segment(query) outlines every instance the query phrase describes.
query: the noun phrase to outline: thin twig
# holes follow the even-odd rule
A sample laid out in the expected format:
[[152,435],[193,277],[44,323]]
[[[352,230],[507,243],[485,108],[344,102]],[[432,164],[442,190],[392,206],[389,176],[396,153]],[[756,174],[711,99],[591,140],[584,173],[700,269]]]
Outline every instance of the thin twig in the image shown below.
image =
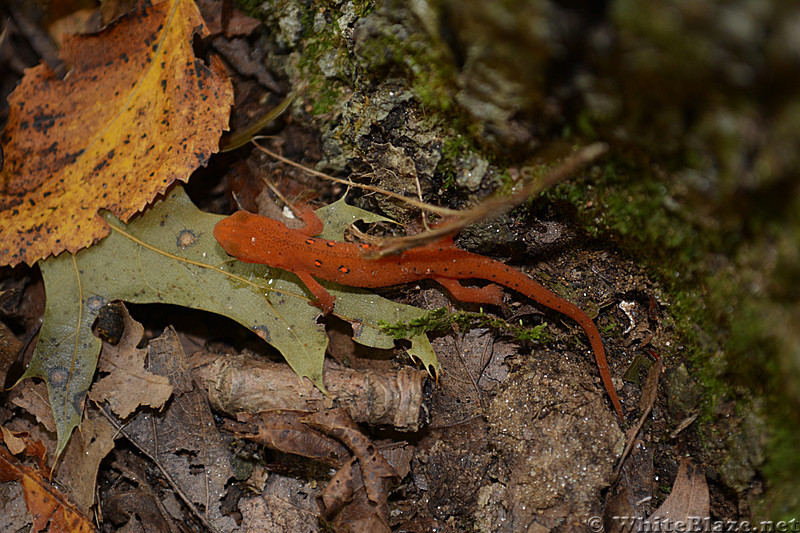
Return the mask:
[[357,183],[347,180],[334,177],[324,173],[309,168],[301,164],[295,162],[278,154],[255,142],[263,137],[254,137],[253,142],[258,149],[270,156],[280,161],[317,177],[352,187],[355,187],[383,194],[389,197],[397,199],[423,210],[436,213],[445,216],[460,216],[461,211],[444,208],[425,203],[378,187]]
[[280,161],[320,178],[346,185],[380,193],[426,211],[433,212],[452,219],[429,230],[412,236],[384,239],[379,249],[367,258],[374,259],[393,254],[437,240],[456,233],[463,228],[474,223],[502,214],[523,203],[530,197],[539,193],[561,181],[578,169],[602,155],[608,149],[605,143],[595,143],[580,149],[546,174],[540,179],[531,181],[515,193],[509,196],[496,195],[472,208],[461,211],[438,207],[373,186],[355,183],[351,181],[333,177],[324,173],[311,169],[282,156],[257,143],[260,137],[255,137],[252,142],[263,152]]
[[539,193],[564,179],[579,168],[600,156],[606,151],[606,144],[596,143],[581,149],[545,175],[542,179],[530,182],[517,192],[509,196],[495,196],[470,209],[458,212],[457,218],[437,226],[431,230],[408,237],[386,239],[380,250],[369,258],[376,258],[396,253],[431,242],[456,233],[462,228],[477,222],[500,215],[523,203],[532,196]]
[[663,364],[662,359],[659,358],[649,371],[642,393],[642,401],[644,408],[643,412],[635,427],[628,431],[628,435],[626,445],[615,469],[614,474],[614,478],[618,477],[625,460],[632,450],[638,435],[652,410],[657,396],[657,388]]

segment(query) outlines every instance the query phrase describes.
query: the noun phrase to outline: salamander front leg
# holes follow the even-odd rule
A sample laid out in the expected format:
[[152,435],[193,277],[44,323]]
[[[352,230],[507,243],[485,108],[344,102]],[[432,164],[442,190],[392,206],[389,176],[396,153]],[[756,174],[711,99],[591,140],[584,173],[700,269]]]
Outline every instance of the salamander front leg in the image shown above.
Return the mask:
[[328,314],[333,310],[335,298],[323,287],[309,273],[300,271],[294,272],[312,293],[316,300],[309,302],[309,304],[321,308],[324,314]]
[[308,205],[301,205],[294,209],[298,217],[304,222],[305,226],[299,229],[298,231],[310,237],[316,236],[322,233],[324,227],[323,223],[312,208]]
[[502,307],[503,303],[502,296],[502,289],[497,285],[492,284],[481,288],[466,287],[460,284],[459,280],[447,278],[435,278],[436,281],[447,289],[451,293],[453,297],[463,302],[477,303],[495,305]]

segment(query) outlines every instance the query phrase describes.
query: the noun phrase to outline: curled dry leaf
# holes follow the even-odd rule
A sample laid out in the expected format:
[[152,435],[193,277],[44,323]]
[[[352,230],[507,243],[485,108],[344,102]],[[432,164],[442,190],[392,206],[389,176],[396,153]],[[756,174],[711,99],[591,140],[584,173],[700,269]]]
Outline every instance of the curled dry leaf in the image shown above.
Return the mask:
[[2,439],[11,454],[16,455],[25,450],[25,441],[9,429],[4,426],[0,426],[0,431],[2,434]]
[[363,481],[361,477],[361,471],[358,465],[358,461],[356,457],[352,457],[343,467],[339,469],[322,492],[317,498],[317,503],[323,518],[329,520],[335,516],[344,506],[351,502],[356,491],[359,487],[363,487]]
[[26,432],[22,432],[12,431],[4,426],[0,426],[0,442],[4,442],[13,455],[17,455],[23,452],[27,456],[32,458],[40,469],[45,469],[46,448],[40,441],[35,440]]
[[[370,440],[360,431],[345,409],[328,409],[312,413],[285,412],[267,412],[256,415],[240,414],[238,424],[230,421],[225,423],[225,428],[240,437],[251,439],[284,452],[307,457],[338,468],[337,472],[323,491],[315,498],[321,515],[326,520],[334,519],[335,523],[349,525],[335,528],[344,531],[390,531],[388,524],[388,498],[390,491],[390,483],[400,477],[399,473]],[[349,458],[348,450],[354,454]],[[397,459],[401,455],[393,454]]]
[[389,514],[388,504],[389,484],[389,478],[381,478],[381,491],[379,501],[373,501],[370,497],[364,483],[363,466],[357,458],[353,456],[334,476],[316,500],[318,507],[323,518],[332,522],[333,529],[337,531],[368,531],[376,533],[389,533],[391,529],[388,524]]
[[171,0],[141,7],[115,21],[99,33],[66,37],[59,55],[70,70],[62,81],[44,64],[29,70],[9,100],[10,111],[7,125],[1,139],[6,161],[0,175],[0,264],[32,263],[65,250],[76,252],[109,234],[108,226],[96,212],[105,208],[126,222],[176,180],[184,181],[218,149],[218,138],[227,126],[233,91],[220,60],[212,57],[209,66],[193,55],[192,38],[208,34],[203,20],[193,0]]
[[223,428],[234,433],[237,437],[250,439],[282,452],[297,455],[315,460],[333,467],[339,468],[350,456],[348,450],[341,444],[302,423],[300,418],[306,414],[292,411],[270,411],[260,413],[256,416],[242,413],[238,417],[238,423],[231,421],[224,421]]
[[331,409],[310,414],[304,417],[303,421],[310,426],[337,439],[354,452],[360,464],[363,483],[369,501],[379,506],[387,501],[388,494],[387,480],[397,478],[397,473],[376,447],[359,429],[344,409]]

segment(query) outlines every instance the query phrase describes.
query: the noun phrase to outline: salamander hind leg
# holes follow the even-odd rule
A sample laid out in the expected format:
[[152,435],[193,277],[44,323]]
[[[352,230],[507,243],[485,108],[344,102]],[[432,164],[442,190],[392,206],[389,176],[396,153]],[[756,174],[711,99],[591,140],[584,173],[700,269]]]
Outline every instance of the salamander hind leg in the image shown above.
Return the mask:
[[335,298],[323,287],[308,272],[298,271],[294,272],[306,286],[310,290],[316,301],[310,301],[308,304],[321,308],[324,314],[328,314],[333,310]]
[[492,284],[481,288],[465,287],[457,279],[443,278],[435,278],[436,281],[447,289],[451,293],[453,297],[463,302],[477,303],[495,305],[502,307],[503,303],[502,296],[502,289],[497,285]]

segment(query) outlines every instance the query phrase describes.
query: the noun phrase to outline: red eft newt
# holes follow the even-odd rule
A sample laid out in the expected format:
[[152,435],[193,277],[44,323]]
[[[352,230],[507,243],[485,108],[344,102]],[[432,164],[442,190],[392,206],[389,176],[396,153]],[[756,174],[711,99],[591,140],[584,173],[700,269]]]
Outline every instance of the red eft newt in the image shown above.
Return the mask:
[[[277,220],[243,211],[239,211],[217,223],[213,235],[228,254],[244,262],[263,264],[292,272],[300,278],[316,299],[315,303],[327,314],[334,309],[334,297],[317,282],[317,278],[355,287],[370,288],[384,287],[428,279],[436,280],[459,301],[502,306],[502,292],[496,283],[525,295],[540,304],[568,316],[580,325],[589,339],[604,386],[619,417],[623,419],[623,411],[611,379],[600,334],[591,319],[577,306],[553,293],[526,275],[495,260],[457,248],[449,238],[391,255],[373,259],[364,258],[373,245],[326,240],[314,237],[322,232],[323,224],[313,211],[307,207],[297,212],[305,225],[302,229],[290,229]],[[458,282],[463,279],[482,279],[493,283],[482,288],[466,287]]]

